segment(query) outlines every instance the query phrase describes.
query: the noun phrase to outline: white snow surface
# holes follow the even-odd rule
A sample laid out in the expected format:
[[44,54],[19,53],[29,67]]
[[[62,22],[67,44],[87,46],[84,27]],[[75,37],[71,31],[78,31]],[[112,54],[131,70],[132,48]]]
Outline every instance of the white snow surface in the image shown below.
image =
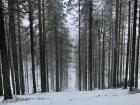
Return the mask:
[[0,105],[140,105],[140,95],[139,93],[135,94],[130,94],[127,90],[117,89],[108,89],[106,90],[87,91],[77,92],[78,91],[71,92],[65,91],[67,92],[54,93],[56,92],[46,93],[40,93],[28,95],[22,96],[15,96],[13,100],[3,101],[2,102],[3,97],[0,97]]

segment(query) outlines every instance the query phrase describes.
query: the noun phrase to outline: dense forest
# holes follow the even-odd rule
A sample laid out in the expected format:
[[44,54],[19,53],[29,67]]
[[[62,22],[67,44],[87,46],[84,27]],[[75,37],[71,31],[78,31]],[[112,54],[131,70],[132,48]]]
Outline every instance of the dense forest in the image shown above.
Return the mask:
[[[14,95],[24,95],[29,93],[48,92],[52,91],[59,92],[68,89],[69,81],[69,66],[72,61],[75,65],[76,83],[76,88],[80,91],[86,91],[98,89],[121,88],[126,89],[129,87],[130,92],[134,91],[138,89],[139,69],[139,53],[140,31],[140,10],[139,6],[140,4],[138,0],[0,0],[0,96],[4,96],[4,100],[12,99]],[[67,15],[73,15],[73,21],[77,28],[77,35],[72,40],[70,32],[71,28],[67,26]],[[72,54],[73,50],[75,54]]]

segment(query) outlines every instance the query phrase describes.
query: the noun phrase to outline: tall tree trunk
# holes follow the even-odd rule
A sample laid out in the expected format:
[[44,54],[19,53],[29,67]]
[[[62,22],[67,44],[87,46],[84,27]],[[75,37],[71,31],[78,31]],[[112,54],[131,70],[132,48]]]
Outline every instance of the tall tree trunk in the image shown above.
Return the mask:
[[55,83],[56,81],[56,92],[59,92],[59,75],[58,62],[59,64],[58,59],[58,31],[57,26],[58,28],[57,24],[58,26],[57,22],[57,20],[58,22],[57,17],[55,13],[55,31],[54,29],[55,33],[55,55],[56,59],[55,57],[56,70],[55,74],[56,78],[55,76],[56,80]]
[[120,84],[119,80],[120,78],[119,77],[119,73],[120,73],[122,69],[119,67],[123,64],[119,64],[121,63],[121,57],[120,59],[121,51],[121,43],[120,45],[121,41],[121,35],[122,37],[121,33],[122,19],[122,0],[120,0],[119,3],[119,14],[118,19],[119,17],[118,24],[118,44],[117,42],[118,46],[117,54],[118,52],[118,56],[117,60],[118,58],[117,69],[117,86],[118,88]]
[[100,89],[101,88],[100,84],[101,86],[101,36],[100,27],[98,31],[99,35],[99,65],[98,69],[99,67],[98,76],[98,88]]
[[12,99],[12,96],[10,82],[10,71],[9,67],[8,54],[6,40],[5,30],[4,25],[3,8],[2,10],[2,0],[0,0],[0,49],[1,57],[2,67],[3,81],[4,93],[4,97],[5,101],[7,99]]
[[102,46],[103,44],[102,49],[102,69],[101,74],[102,78],[101,76],[102,80],[101,79],[102,82],[102,89],[106,88],[105,87],[105,38],[104,25],[104,18],[103,13],[104,11],[102,9],[102,37],[103,39]]
[[47,84],[47,92],[49,92],[49,63],[48,59],[49,61],[48,54],[48,40],[46,38],[46,50],[45,48],[46,52],[45,50],[46,54],[46,65],[47,65],[46,69],[47,81],[46,86]]
[[11,37],[12,52],[13,61],[15,76],[16,90],[16,94],[19,95],[20,93],[20,83],[19,80],[20,82],[19,76],[18,61],[17,51],[17,47],[16,40],[17,42],[16,38],[16,34],[15,23],[15,10],[14,12],[15,8],[15,0],[8,0],[9,15],[9,33]]
[[128,81],[128,75],[129,61],[129,54],[130,48],[129,50],[130,44],[130,37],[131,31],[130,33],[131,29],[129,28],[131,28],[130,24],[131,25],[130,21],[131,19],[131,1],[129,1],[129,9],[128,22],[128,36],[127,47],[127,51],[126,64],[125,77],[125,79],[124,88],[127,89]]
[[34,37],[33,24],[33,12],[32,1],[30,0],[29,3],[29,14],[30,28],[30,36],[31,50],[31,55],[32,69],[33,83],[33,92],[36,93],[37,92],[36,88],[36,84],[35,73],[35,66],[34,53]]
[[[11,35],[9,34],[9,32],[7,32],[7,40],[9,41],[7,43],[8,43],[8,57],[9,57],[9,66],[10,66],[10,71],[11,71],[11,81],[12,81],[12,87],[13,89],[12,90],[14,95],[16,94],[16,88],[15,88],[15,73],[14,74],[13,61],[12,61]],[[6,19],[5,20],[6,27],[5,27],[6,29],[5,30],[9,31],[9,29],[8,29],[8,22],[6,23]],[[7,20],[7,21],[9,21]]]
[[85,75],[84,73],[85,77],[85,81],[84,79],[85,86],[85,90],[87,91],[87,76],[88,78],[87,73],[87,69],[88,71],[87,66],[87,37],[85,37],[85,50],[84,48],[85,56],[85,69],[84,67],[85,71]]
[[79,83],[79,91],[81,91],[81,71],[82,73],[81,68],[81,12],[80,7],[81,9],[81,0],[79,0],[79,8],[78,6],[79,10],[79,81],[78,79]]
[[92,82],[92,70],[93,72],[92,68],[93,70],[92,64],[93,60],[91,59],[93,58],[92,53],[92,18],[93,20],[92,15],[93,10],[92,7],[92,0],[89,0],[89,47],[88,50],[89,50],[88,54],[89,52],[88,59],[89,60],[88,63],[89,77],[89,90],[92,90],[93,89]]
[[59,64],[58,59],[58,28],[57,30],[58,25],[57,20],[58,22],[57,17],[56,15],[58,14],[55,14],[55,55],[56,59],[55,57],[56,70],[55,74],[56,76],[56,82],[55,80],[56,84],[56,92],[59,92],[59,67],[58,62]]
[[130,81],[131,77],[130,79],[131,71],[131,62],[132,58],[131,60],[132,54],[132,45],[133,33],[133,26],[131,26],[131,30],[129,31],[131,31],[130,38],[130,49],[129,53],[130,51],[129,58],[129,70],[128,68],[129,75],[128,73],[129,77],[129,87],[130,85]]
[[[21,94],[24,95],[25,92],[24,79],[23,64],[22,55],[22,46],[21,37],[20,24],[20,12],[18,12],[18,36],[19,46],[18,50],[19,48],[19,61],[20,75],[20,81],[21,85],[20,83],[21,90]],[[17,3],[18,11],[19,9],[19,0]]]
[[137,50],[136,54],[137,52],[136,58],[136,62],[135,75],[135,87],[137,90],[138,86],[138,76],[139,62],[139,49],[140,35],[140,9],[139,12],[139,31],[137,41]]
[[[42,51],[42,70],[44,74],[41,76],[43,76],[42,79],[43,80],[42,83],[43,81],[42,86],[42,92],[46,92],[47,90],[47,83],[46,85],[47,81],[46,75],[47,77],[46,68],[46,61],[45,57],[46,53],[45,55],[46,51],[45,53],[46,49],[45,51],[46,46],[45,43],[46,39],[45,34],[45,15],[44,10],[45,12],[45,6],[44,8],[45,4],[44,6],[45,1],[44,0],[40,1],[42,0],[39,1],[42,2],[42,7],[43,7],[42,14],[42,23],[41,23],[43,28],[42,31],[42,49],[41,47]],[[39,5],[41,6],[41,4]],[[40,10],[39,9],[39,11],[40,11]],[[40,14],[41,14],[41,13],[40,12]],[[40,16],[41,18],[41,15]],[[48,65],[47,64],[47,66],[48,66]],[[43,86],[43,84],[44,84],[44,85]],[[40,7],[40,8],[41,8],[41,7]]]
[[[121,49],[120,56],[121,56],[120,59],[120,67],[119,78],[120,76],[119,81],[119,87],[122,87],[123,83],[122,85],[123,78],[123,74],[124,68],[123,70],[124,64],[124,59],[123,59],[125,55],[123,55],[123,54],[125,50],[124,51],[125,46],[124,42],[125,44],[124,40],[125,41],[124,35],[125,37],[124,30],[124,22],[123,22],[121,30],[122,31],[121,40],[120,38],[121,42],[120,51]],[[124,20],[123,19],[123,21],[124,21]]]
[[42,13],[43,17],[42,15],[43,19],[42,22],[43,20],[43,40],[42,44],[43,56],[42,54],[43,58],[42,56],[44,65],[45,68],[44,68],[46,75],[46,84],[45,82],[46,86],[46,90],[44,90],[48,92],[49,90],[49,85],[48,72],[48,63],[46,63],[46,55],[47,47],[45,43],[46,42],[46,38],[45,34],[46,36],[45,27],[46,29],[45,24],[45,0],[42,0],[42,4],[43,8]]
[[60,58],[60,91],[62,91],[63,87],[63,81],[62,83],[63,77],[63,71],[64,73],[63,66],[64,62],[63,61],[63,57],[64,53],[63,48],[64,47],[63,44],[63,38],[61,38],[60,41],[60,47],[61,45],[60,50],[60,54],[59,52]]
[[44,45],[46,44],[44,44],[45,38],[44,36],[46,35],[43,35],[42,22],[42,15],[41,10],[42,12],[41,7],[41,2],[43,1],[39,0],[38,1],[38,13],[39,27],[39,36],[40,50],[40,64],[41,78],[41,90],[42,92],[46,92],[47,91],[46,84],[46,75],[45,60],[45,49]]
[[117,44],[118,40],[118,20],[119,6],[119,0],[116,0],[116,13],[115,26],[115,39],[114,52],[114,58],[113,71],[113,88],[116,88],[117,84],[117,68],[118,58],[118,52],[117,54],[118,45],[117,47],[118,42]]
[[112,59],[111,60],[111,55],[114,55],[111,53],[112,47],[111,43],[112,45],[111,40],[112,42],[112,9],[111,4],[112,6],[112,0],[110,0],[110,24],[109,29],[110,27],[109,31],[109,35],[110,33],[109,38],[109,50],[108,54],[109,58],[108,56],[109,62],[108,60],[109,64],[108,67],[109,65],[108,69],[109,67],[108,74],[108,88],[111,88],[111,75],[112,77],[111,72],[111,67],[112,67],[111,63]]
[[130,82],[130,91],[133,91],[134,81],[134,76],[135,62],[135,55],[136,41],[136,32],[137,18],[137,0],[135,0],[134,3],[134,16],[133,20],[134,18],[133,25],[133,32],[132,45],[132,52],[131,65],[131,69]]
[[103,31],[103,46],[102,59],[102,89],[106,88],[105,87],[105,33]]

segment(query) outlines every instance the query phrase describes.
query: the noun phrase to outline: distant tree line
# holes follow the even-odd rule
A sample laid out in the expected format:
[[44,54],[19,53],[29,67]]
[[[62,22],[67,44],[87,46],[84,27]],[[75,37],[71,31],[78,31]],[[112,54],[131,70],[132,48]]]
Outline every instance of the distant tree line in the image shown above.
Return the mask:
[[122,87],[126,89],[129,85],[131,91],[132,91],[138,88],[138,81],[139,59],[139,52],[140,30],[140,8],[138,8],[139,4],[138,0],[79,0],[76,2],[73,0],[69,0],[69,8],[73,8],[77,10],[78,16],[76,21],[77,21],[79,28],[79,35],[78,33],[79,38],[77,42],[76,50],[77,60],[76,58],[77,64],[77,87],[80,91],[83,90],[93,90],[97,88],[99,89],[112,88],[118,88]]

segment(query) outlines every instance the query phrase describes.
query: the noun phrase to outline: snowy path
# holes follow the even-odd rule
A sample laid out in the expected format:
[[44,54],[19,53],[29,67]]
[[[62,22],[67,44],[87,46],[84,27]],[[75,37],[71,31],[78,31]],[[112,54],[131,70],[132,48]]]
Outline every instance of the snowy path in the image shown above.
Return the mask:
[[[114,90],[113,89],[109,89],[109,90],[98,91],[88,92],[71,92],[53,93],[48,93],[42,94],[40,93],[33,95],[19,96],[13,100],[9,102],[1,102],[0,103],[0,105],[140,105],[140,94],[130,94],[125,90],[118,89]],[[0,98],[0,101],[3,99],[1,98]]]

